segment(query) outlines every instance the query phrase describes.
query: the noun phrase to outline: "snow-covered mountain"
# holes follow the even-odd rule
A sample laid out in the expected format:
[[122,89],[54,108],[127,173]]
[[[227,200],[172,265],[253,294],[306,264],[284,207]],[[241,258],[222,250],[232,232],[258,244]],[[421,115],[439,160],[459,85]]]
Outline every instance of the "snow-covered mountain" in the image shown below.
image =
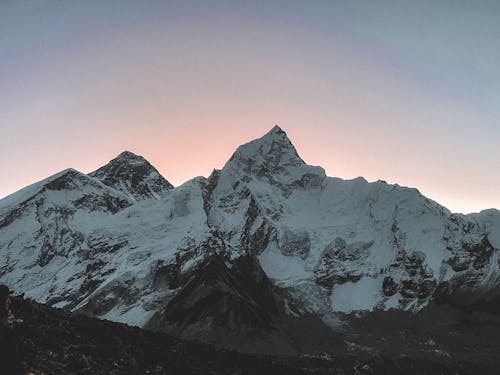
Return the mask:
[[111,187],[119,191],[136,200],[140,200],[150,198],[159,198],[165,196],[167,191],[174,188],[150,163],[141,156],[136,155],[130,151],[125,151],[107,164],[88,175],[97,179],[106,185]]
[[345,180],[326,176],[322,168],[308,165],[300,158],[284,131],[276,126],[261,138],[240,146],[221,170],[215,170],[208,178],[198,177],[174,188],[144,159],[126,151],[103,167],[88,175],[72,170],[63,171],[0,200],[0,281],[25,296],[58,307],[129,324],[167,329],[182,335],[204,337],[210,341],[220,340],[221,332],[236,334],[275,326],[282,316],[297,319],[312,315],[332,327],[342,314],[360,310],[399,309],[417,312],[437,298],[467,303],[481,297],[485,301],[495,297],[500,283],[500,211],[488,210],[472,215],[455,214],[413,189],[388,184],[382,181],[370,183],[363,179]]

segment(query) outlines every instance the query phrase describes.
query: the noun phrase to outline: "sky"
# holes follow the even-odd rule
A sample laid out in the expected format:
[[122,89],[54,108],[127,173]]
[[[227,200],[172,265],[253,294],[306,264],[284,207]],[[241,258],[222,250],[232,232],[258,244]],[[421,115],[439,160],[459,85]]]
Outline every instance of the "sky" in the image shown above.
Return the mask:
[[467,213],[500,206],[500,21],[500,1],[429,0],[261,1],[187,1],[90,1],[0,0],[0,198],[70,166],[88,174],[126,149],[146,157],[174,186],[198,175],[208,176],[214,168],[221,168],[239,145],[261,136],[276,124],[285,130],[301,156],[308,164],[321,165],[329,175],[348,179],[362,176],[371,181],[381,180],[415,188],[455,212]]

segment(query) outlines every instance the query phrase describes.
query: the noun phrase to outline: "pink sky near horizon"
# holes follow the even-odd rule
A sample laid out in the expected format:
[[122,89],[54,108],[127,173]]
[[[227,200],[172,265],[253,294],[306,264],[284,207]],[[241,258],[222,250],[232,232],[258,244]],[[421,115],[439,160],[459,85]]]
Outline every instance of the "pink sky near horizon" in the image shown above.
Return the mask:
[[[488,208],[500,208],[500,154],[499,97],[496,90],[500,79],[491,62],[498,61],[486,42],[481,50],[477,40],[461,31],[463,13],[424,8],[408,10],[392,5],[389,11],[334,1],[329,5],[309,5],[299,2],[256,2],[255,8],[243,2],[186,2],[140,6],[126,1],[118,13],[116,7],[95,2],[70,6],[48,1],[22,9],[0,4],[0,54],[7,57],[0,71],[0,198],[68,167],[90,173],[126,149],[146,157],[174,186],[198,175],[208,176],[213,168],[221,168],[238,146],[261,136],[276,124],[286,131],[301,157],[310,164],[323,166],[329,176],[345,178],[365,177],[369,181],[383,180],[417,188],[425,195],[456,212],[472,212]],[[492,11],[492,19],[478,18],[477,25],[497,25]],[[475,54],[463,55],[463,43],[474,47]]]
[[[126,149],[142,155],[155,166],[166,179],[176,186],[196,176],[208,176],[214,168],[221,168],[239,145],[265,134],[273,125],[266,125],[253,128],[245,132],[231,130],[230,127],[219,129],[223,133],[215,134],[211,131],[201,132],[197,130],[197,138],[193,138],[193,130],[188,127],[180,129],[170,136],[170,141],[164,143],[161,138],[149,136],[143,137],[132,135],[133,141],[128,137],[120,138],[116,144],[94,143],[94,150],[100,151],[86,155],[84,149],[77,153],[61,154],[55,158],[42,161],[43,167],[38,163],[33,164],[33,160],[25,160],[26,165],[23,171],[31,169],[35,178],[31,180],[26,179],[18,186],[12,185],[14,191],[66,168],[72,167],[86,173],[93,171]],[[386,161],[394,155],[390,152],[382,153],[373,159],[368,156],[373,152],[366,153],[350,140],[336,141],[309,134],[300,136],[299,129],[288,129],[281,125],[286,132],[302,158],[309,164],[322,166],[326,171],[327,175],[349,179],[361,176],[371,182],[380,179],[406,186],[416,187],[425,195],[441,203],[455,212],[475,212],[489,207],[491,195],[482,201],[477,199],[469,206],[464,206],[470,191],[459,187],[450,191],[448,184],[442,182],[439,176],[440,171],[427,168],[405,174],[402,169],[399,175],[391,174],[393,168],[386,168],[380,160]],[[458,185],[463,181],[461,175],[451,174]],[[325,144],[330,144],[339,149],[330,153]],[[496,193],[493,185],[490,194]],[[359,159],[354,159],[352,155],[359,155]],[[453,207],[465,207],[462,211]]]

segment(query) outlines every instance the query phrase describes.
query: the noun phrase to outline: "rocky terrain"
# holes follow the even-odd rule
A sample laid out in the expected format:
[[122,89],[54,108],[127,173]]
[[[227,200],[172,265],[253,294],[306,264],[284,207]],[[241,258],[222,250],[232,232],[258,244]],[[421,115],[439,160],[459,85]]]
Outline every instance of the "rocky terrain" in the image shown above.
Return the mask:
[[[476,341],[468,341],[470,347],[461,347],[461,356],[452,356],[438,348],[438,344],[431,339],[418,343],[431,333],[440,339],[446,336],[434,331],[438,325],[428,325],[432,317],[420,318],[412,322],[403,313],[374,315],[365,319],[358,319],[352,337],[344,336],[347,350],[335,353],[322,353],[303,355],[274,356],[257,354],[241,354],[198,342],[180,340],[168,335],[112,322],[69,313],[17,297],[11,298],[9,313],[5,313],[5,301],[1,295],[0,306],[2,314],[0,324],[0,363],[3,375],[32,374],[52,374],[56,375],[83,374],[279,374],[333,374],[338,375],[399,374],[403,375],[430,374],[458,375],[473,374],[496,374],[500,360],[497,355],[500,345],[491,346],[491,337],[500,333],[498,319],[470,328],[475,330],[484,324],[476,333]],[[459,341],[452,345],[458,349],[461,344],[460,332],[464,332],[456,323],[454,315],[453,322],[444,323],[448,329],[454,327],[453,336],[447,337],[450,343],[458,337]],[[399,340],[383,327],[389,321],[401,329]],[[363,344],[347,341],[358,334]],[[377,342],[378,349],[363,345],[372,345]],[[490,342],[480,342],[489,336]],[[414,351],[404,353],[411,346]]]
[[113,188],[136,200],[141,200],[149,198],[153,198],[158,199],[165,196],[168,191],[174,187],[146,160],[130,152],[125,151],[107,164],[88,175],[95,178],[104,184]]
[[[195,338],[242,351],[293,354],[354,350],[384,346],[381,342],[374,343],[360,330],[365,321],[376,328],[380,323],[388,330],[384,340],[396,340],[398,351],[408,343],[401,331],[391,326],[392,316],[410,331],[426,324],[446,336],[448,307],[457,313],[450,323],[460,326],[464,321],[477,321],[475,311],[491,325],[498,310],[500,275],[500,212],[493,209],[470,215],[455,214],[413,189],[378,181],[370,183],[363,179],[345,180],[326,176],[322,168],[305,164],[283,130],[276,126],[264,136],[239,147],[221,170],[215,170],[208,178],[197,177],[174,189],[145,159],[126,151],[88,176],[70,168],[0,200],[0,282],[31,299],[66,311],[167,332],[181,338]],[[453,356],[462,353],[429,336],[429,346],[421,349],[435,360],[435,353]],[[430,312],[438,316],[434,319],[414,320]],[[342,335],[358,333],[358,340],[338,338]],[[443,321],[443,332],[430,323]],[[498,342],[492,338],[488,341],[495,348]],[[412,355],[421,350],[408,347]]]
[[[203,344],[179,340],[167,335],[107,321],[90,318],[80,315],[78,316],[16,297],[11,300],[11,317],[10,322],[1,321],[0,330],[2,339],[0,345],[0,358],[2,374],[8,375],[27,374],[206,374],[236,374],[273,373],[301,374],[305,369],[312,374],[332,373],[329,361],[315,358],[292,358],[243,355]],[[348,366],[346,361],[340,366]]]

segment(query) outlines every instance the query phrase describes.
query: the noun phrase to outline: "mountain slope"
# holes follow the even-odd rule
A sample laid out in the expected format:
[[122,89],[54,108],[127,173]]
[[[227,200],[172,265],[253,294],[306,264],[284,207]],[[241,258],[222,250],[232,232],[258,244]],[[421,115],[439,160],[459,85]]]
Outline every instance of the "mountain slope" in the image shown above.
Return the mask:
[[[246,334],[254,321],[258,321],[258,338],[283,337],[282,322],[291,317],[299,320],[311,316],[334,329],[340,329],[344,314],[362,310],[374,311],[394,309],[418,312],[435,300],[465,299],[475,304],[494,300],[500,283],[499,254],[500,211],[490,210],[474,215],[458,215],[423,196],[417,190],[379,182],[369,183],[365,179],[344,180],[326,176],[322,168],[308,165],[300,158],[284,131],[275,126],[264,136],[239,147],[221,170],[215,170],[208,178],[198,177],[172,190],[144,159],[126,152],[89,176],[72,171],[69,181],[56,182],[50,178],[0,201],[0,281],[38,301],[66,309],[133,325],[158,327],[178,334],[183,331],[212,340],[228,333],[219,329],[228,322]],[[254,291],[260,285],[261,275],[266,278],[266,303],[259,302]],[[216,270],[212,278],[202,272],[207,266]],[[206,325],[202,333],[200,321],[216,322]],[[480,296],[478,301],[470,299],[469,295]],[[244,259],[252,259],[250,269]]]

